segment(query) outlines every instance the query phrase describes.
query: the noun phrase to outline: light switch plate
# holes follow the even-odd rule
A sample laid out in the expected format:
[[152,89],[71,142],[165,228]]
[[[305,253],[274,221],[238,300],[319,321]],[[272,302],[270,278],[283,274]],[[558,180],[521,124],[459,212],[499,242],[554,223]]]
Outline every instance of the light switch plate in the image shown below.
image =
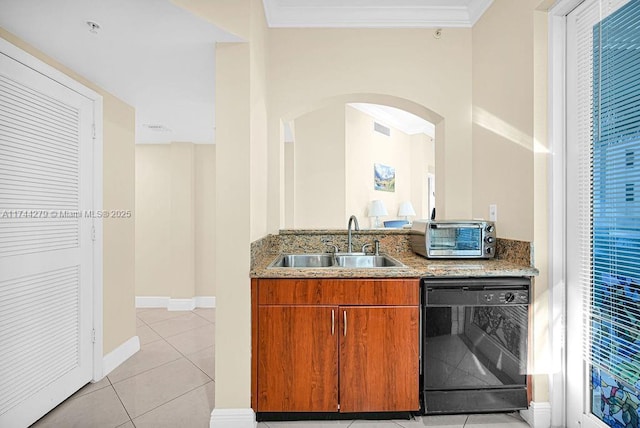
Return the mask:
[[490,204],[489,207],[489,220],[494,222],[497,221],[497,204]]

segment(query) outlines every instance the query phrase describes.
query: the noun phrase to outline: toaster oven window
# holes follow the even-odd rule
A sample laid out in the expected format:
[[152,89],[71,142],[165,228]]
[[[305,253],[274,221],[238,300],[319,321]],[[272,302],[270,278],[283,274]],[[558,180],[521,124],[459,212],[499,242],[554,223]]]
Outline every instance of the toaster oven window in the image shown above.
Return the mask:
[[473,228],[431,228],[429,232],[431,236],[430,243],[430,248],[434,250],[442,249],[453,250],[467,250],[480,251],[482,242],[482,229],[475,227]]

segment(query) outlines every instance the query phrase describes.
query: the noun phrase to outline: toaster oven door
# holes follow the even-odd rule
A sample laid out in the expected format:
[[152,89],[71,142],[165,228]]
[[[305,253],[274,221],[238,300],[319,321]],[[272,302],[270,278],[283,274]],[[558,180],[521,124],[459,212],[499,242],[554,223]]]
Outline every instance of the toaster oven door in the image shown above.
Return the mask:
[[483,229],[481,224],[457,224],[453,223],[447,224],[439,224],[435,223],[428,225],[427,232],[427,251],[430,256],[457,257],[479,257],[483,256]]

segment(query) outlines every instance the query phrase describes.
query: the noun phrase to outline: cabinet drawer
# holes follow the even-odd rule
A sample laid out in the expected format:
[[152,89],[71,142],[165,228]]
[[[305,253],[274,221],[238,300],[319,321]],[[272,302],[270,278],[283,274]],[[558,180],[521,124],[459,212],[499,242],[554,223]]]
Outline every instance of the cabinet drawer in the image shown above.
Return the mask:
[[404,305],[411,306],[419,304],[419,279],[415,278],[407,279],[383,279],[259,279],[258,284],[258,305],[308,304],[351,305]]

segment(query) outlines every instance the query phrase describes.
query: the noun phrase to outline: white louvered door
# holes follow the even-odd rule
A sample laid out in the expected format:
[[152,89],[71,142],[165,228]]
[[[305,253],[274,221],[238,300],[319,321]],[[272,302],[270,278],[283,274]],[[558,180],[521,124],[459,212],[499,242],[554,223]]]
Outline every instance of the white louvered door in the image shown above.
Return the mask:
[[0,53],[0,427],[21,427],[30,425],[89,381],[93,369],[92,316],[92,175],[93,101]]

